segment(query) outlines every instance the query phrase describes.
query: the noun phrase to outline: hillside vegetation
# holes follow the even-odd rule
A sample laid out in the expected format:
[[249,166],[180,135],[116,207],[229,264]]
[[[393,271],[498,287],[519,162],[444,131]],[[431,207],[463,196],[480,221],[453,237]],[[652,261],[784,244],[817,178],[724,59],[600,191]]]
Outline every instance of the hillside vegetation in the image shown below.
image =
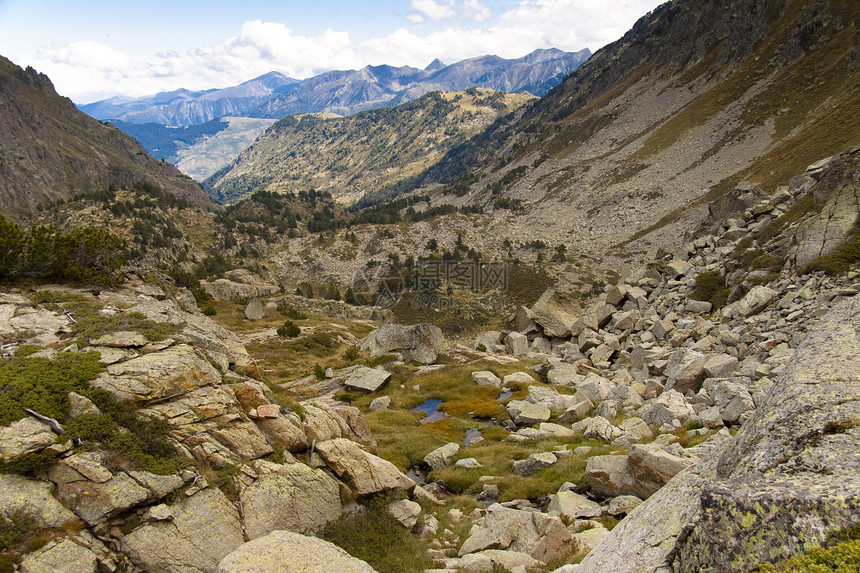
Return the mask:
[[330,192],[340,202],[353,203],[370,190],[394,184],[420,172],[436,162],[449,150],[489,125],[499,117],[514,110],[534,98],[527,94],[507,94],[476,88],[464,93],[430,93],[414,101],[391,108],[376,109],[343,118],[312,115],[290,116],[281,119],[235,161],[206,181],[205,186],[217,201],[234,202],[256,191],[262,190],[281,193],[315,189]]

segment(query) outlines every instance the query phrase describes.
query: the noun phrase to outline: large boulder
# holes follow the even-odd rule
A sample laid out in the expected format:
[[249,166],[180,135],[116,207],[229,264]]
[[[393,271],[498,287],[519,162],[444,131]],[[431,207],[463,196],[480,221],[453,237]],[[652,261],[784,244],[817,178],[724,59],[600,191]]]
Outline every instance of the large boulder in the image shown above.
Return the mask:
[[672,424],[674,420],[681,426],[691,417],[695,415],[695,410],[686,400],[683,395],[674,390],[668,390],[663,392],[652,405],[643,407],[640,416],[650,427],[659,427],[665,424]]
[[364,366],[359,366],[353,370],[343,384],[349,388],[357,389],[369,392],[374,392],[378,390],[388,382],[391,378],[392,374],[380,368],[371,368]]
[[221,383],[221,375],[208,361],[200,357],[195,349],[188,345],[180,344],[162,351],[143,355],[121,363],[112,364],[92,383],[97,387],[107,391],[119,398],[140,401],[160,400],[184,394],[196,388]]
[[733,438],[728,437],[696,465],[683,471],[631,513],[581,563],[579,573],[610,571],[621,573],[668,571],[749,571],[762,562],[778,561],[807,550],[811,544],[823,542],[830,531],[850,529],[860,524],[860,484],[856,477],[860,471],[860,436],[856,422],[860,417],[860,338],[860,296],[836,305],[806,337],[782,376],[769,392],[766,400]]
[[367,495],[393,489],[410,490],[414,488],[415,483],[402,473],[391,463],[365,451],[356,443],[348,439],[340,438],[317,444],[317,451],[334,473],[348,484],[356,495]]
[[528,352],[528,340],[526,336],[517,332],[511,332],[506,335],[504,340],[507,353],[513,356],[519,356]]
[[54,485],[49,482],[29,478],[15,474],[0,474],[0,514],[9,516],[18,513],[23,513],[33,519],[38,527],[55,529],[68,528],[80,523],[79,519],[59,502],[52,494]]
[[365,562],[351,556],[342,549],[327,541],[288,531],[276,530],[265,536],[244,543],[222,559],[214,573],[282,573],[290,571],[309,573],[375,573],[374,569]]
[[426,455],[423,459],[424,463],[432,470],[441,469],[449,466],[454,463],[454,459],[460,451],[460,444],[451,442],[433,450]]
[[571,537],[563,522],[557,517],[535,512],[529,512],[506,508],[498,504],[493,504],[487,510],[483,525],[473,528],[468,539],[464,542],[459,551],[460,556],[488,549],[501,549],[526,553],[539,561],[546,563],[565,557],[570,551]]
[[0,429],[0,463],[13,460],[25,454],[41,451],[54,443],[56,436],[48,425],[28,416]]
[[551,387],[533,385],[528,387],[528,395],[525,400],[531,403],[546,407],[552,410],[557,410],[564,411],[578,403],[580,400],[572,395],[561,394],[555,389]]
[[684,394],[691,391],[695,393],[699,390],[705,375],[705,365],[708,358],[703,354],[693,349],[686,349],[675,352],[670,357],[666,369],[667,380],[666,389],[671,389]]
[[506,409],[516,425],[532,425],[547,421],[551,418],[551,413],[550,409],[544,406],[521,400],[513,400],[507,404]]
[[280,293],[280,288],[276,285],[267,283],[258,276],[243,270],[230,271],[229,278],[220,278],[213,281],[201,281],[200,284],[206,293],[219,300],[227,300],[250,299],[270,296]]
[[745,318],[754,315],[761,311],[770,304],[779,298],[779,293],[768,287],[759,285],[754,287],[739,301],[738,310],[741,316]]
[[118,540],[119,549],[128,556],[136,566],[145,571],[161,571],[169,573],[191,573],[201,571],[214,571],[223,558],[243,543],[243,531],[237,510],[218,488],[207,488],[189,497],[183,496],[169,508],[173,519],[146,522]]
[[850,236],[858,215],[856,175],[857,171],[856,148],[852,158],[850,152],[835,157],[824,167],[819,182],[813,187],[816,212],[810,217],[800,222],[794,230],[788,259],[793,261],[796,268],[801,269],[808,263],[815,258],[832,252]]
[[585,475],[595,495],[606,498],[616,497],[622,495],[640,495],[635,486],[635,481],[629,471],[628,456],[624,455],[601,455],[588,458],[586,465]]
[[551,452],[531,453],[527,458],[513,462],[513,472],[521,476],[529,476],[543,469],[551,466],[558,462],[558,458]]
[[668,483],[670,479],[683,470],[695,464],[697,458],[682,457],[671,454],[656,445],[646,444],[648,445],[632,445],[628,457],[628,470],[634,481],[634,488],[639,493],[639,497],[646,498]]
[[557,512],[561,517],[571,521],[582,518],[599,517],[602,513],[602,507],[597,503],[581,495],[571,491],[559,491],[552,499],[547,509],[547,513]]
[[48,477],[57,484],[57,494],[60,500],[90,526],[97,525],[114,516],[142,503],[150,498],[150,491],[124,472],[113,473],[102,465],[100,457],[97,453],[79,453],[49,468]]
[[562,338],[570,336],[572,327],[578,318],[572,314],[562,305],[555,300],[555,293],[554,289],[547,289],[533,306],[530,310],[531,319],[543,328],[544,335],[548,337],[557,337]]
[[59,542],[50,542],[44,547],[25,556],[20,565],[20,573],[97,573],[98,569],[97,557],[93,552],[69,539],[65,539]]
[[340,515],[342,508],[339,483],[323,470],[311,468],[301,463],[278,464],[258,459],[251,467],[258,477],[251,484],[241,490],[240,498],[245,524],[245,530],[250,540],[280,529],[303,532],[316,530]]
[[370,333],[361,343],[361,350],[369,351],[372,358],[379,357],[389,353],[398,353],[402,355],[404,360],[427,364],[433,364],[442,350],[444,340],[441,329],[431,324],[423,323],[411,326],[407,326],[395,324],[387,324]]

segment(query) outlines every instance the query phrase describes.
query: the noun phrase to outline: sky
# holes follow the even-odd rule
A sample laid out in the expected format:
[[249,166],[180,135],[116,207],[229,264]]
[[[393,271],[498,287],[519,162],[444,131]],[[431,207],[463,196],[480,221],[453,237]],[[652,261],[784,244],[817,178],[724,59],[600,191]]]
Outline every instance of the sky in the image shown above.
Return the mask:
[[59,93],[81,104],[121,95],[136,97],[182,88],[194,90],[229,87],[275,70],[300,80],[330,70],[359,69],[367,65],[407,65],[424,68],[437,57],[446,64],[487,54],[517,59],[539,48],[558,48],[566,51],[595,50],[621,37],[636,21],[664,0],[373,0],[360,2],[341,0],[151,0],[131,2],[117,0],[0,0],[0,54],[21,66],[30,66],[50,77]]

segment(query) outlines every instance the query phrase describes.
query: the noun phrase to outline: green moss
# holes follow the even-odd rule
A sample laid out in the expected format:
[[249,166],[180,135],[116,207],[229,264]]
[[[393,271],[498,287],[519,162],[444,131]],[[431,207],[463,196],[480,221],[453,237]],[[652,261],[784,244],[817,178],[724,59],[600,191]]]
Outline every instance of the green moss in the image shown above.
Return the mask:
[[8,515],[0,512],[0,550],[5,550],[23,539],[35,530],[37,525],[35,519],[23,510],[19,509]]

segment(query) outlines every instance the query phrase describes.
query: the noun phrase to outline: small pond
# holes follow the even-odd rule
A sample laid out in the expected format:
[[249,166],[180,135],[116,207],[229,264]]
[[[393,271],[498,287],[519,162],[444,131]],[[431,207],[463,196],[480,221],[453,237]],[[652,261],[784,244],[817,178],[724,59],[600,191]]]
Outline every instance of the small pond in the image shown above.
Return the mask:
[[419,421],[422,424],[431,423],[447,417],[447,414],[438,411],[438,407],[442,404],[442,400],[436,399],[430,399],[411,410],[412,413],[423,413],[427,416]]
[[477,429],[471,429],[466,431],[466,437],[465,435],[464,446],[468,446],[475,440],[479,439],[481,436],[481,430]]

